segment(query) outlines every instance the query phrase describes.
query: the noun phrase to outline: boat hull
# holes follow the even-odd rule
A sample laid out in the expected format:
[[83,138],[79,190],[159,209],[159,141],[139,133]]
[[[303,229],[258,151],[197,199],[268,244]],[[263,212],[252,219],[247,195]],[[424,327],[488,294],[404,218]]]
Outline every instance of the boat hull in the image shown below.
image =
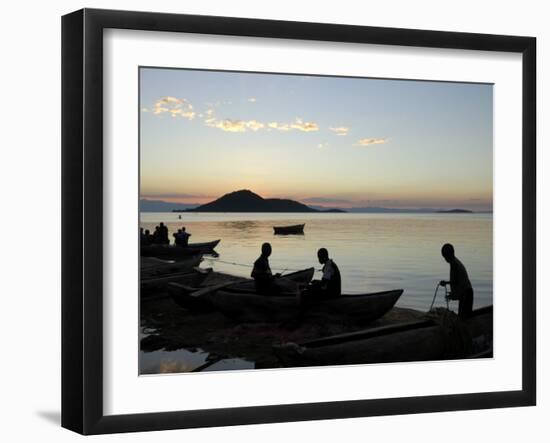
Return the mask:
[[[239,296],[246,295],[252,295],[263,298],[265,296],[258,296],[256,293],[254,280],[248,279],[249,280],[227,285],[223,289],[213,290],[211,293],[197,296],[192,293],[199,288],[186,286],[179,284],[170,284],[169,287],[170,292],[175,302],[182,307],[203,312],[208,310],[212,311],[218,309],[213,302],[218,292],[224,292],[226,296],[235,297],[235,301]],[[314,268],[309,268],[304,270],[291,273],[276,279],[278,286],[280,286],[284,294],[292,294],[294,298],[298,292],[310,282],[314,274]],[[283,296],[275,296],[278,298]]]
[[304,230],[305,224],[299,224],[301,225],[283,226],[273,227],[274,231],[274,234],[279,235],[290,235],[294,234],[295,235],[299,235],[304,233]]
[[224,290],[219,290],[216,294],[208,295],[209,301],[214,307],[228,317],[241,322],[280,322],[298,319],[320,317],[334,317],[362,322],[368,322],[378,319],[392,308],[404,291],[400,289],[369,294],[345,295],[332,299],[323,300],[303,306],[298,294],[289,295],[266,296],[254,294],[239,294]]
[[285,367],[354,364],[404,362],[479,357],[492,357],[493,311],[491,306],[475,311],[469,319],[456,321],[453,332],[450,333],[449,326],[429,319],[422,321],[402,324],[324,338],[300,344],[289,343],[274,347],[274,352]]
[[202,254],[197,254],[199,255],[187,256],[176,262],[160,260],[150,257],[141,257],[140,276],[140,280],[156,277],[164,276],[170,274],[177,273],[192,272],[193,268],[199,265],[202,260]]
[[215,252],[214,248],[218,245],[221,240],[214,240],[216,241],[201,243],[192,243],[185,247],[173,245],[153,245],[141,246],[140,253],[142,257],[155,257],[165,259],[178,260],[182,258],[199,254],[211,254]]

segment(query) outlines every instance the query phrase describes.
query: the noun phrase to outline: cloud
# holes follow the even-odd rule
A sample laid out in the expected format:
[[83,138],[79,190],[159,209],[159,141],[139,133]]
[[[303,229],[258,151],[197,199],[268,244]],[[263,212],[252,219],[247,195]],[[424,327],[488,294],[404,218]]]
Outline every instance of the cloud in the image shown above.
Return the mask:
[[358,140],[358,142],[354,145],[357,146],[366,146],[378,144],[383,144],[387,142],[387,138],[365,138]]
[[287,123],[270,122],[267,126],[272,129],[275,129],[281,131],[288,131],[291,129],[289,124]]
[[195,117],[192,104],[188,101],[184,99],[179,99],[175,97],[166,96],[157,100],[154,104],[152,110],[153,114],[158,115],[167,114],[173,117],[181,117],[186,119],[191,120]]
[[320,149],[323,149],[329,146],[329,144],[325,142],[321,143],[320,143],[316,146]]
[[255,132],[265,127],[264,123],[259,122],[255,120],[251,120],[247,121],[230,119],[218,120],[214,118],[210,118],[205,120],[205,124],[210,127],[213,127],[222,130],[226,132],[246,132],[248,129]]
[[339,136],[346,136],[348,133],[350,128],[341,126],[342,127],[330,127],[329,130]]
[[312,122],[305,122],[301,119],[297,118],[294,123],[291,124],[290,127],[297,130],[305,132],[309,132],[318,131],[319,129],[318,125],[316,123]]
[[246,126],[253,131],[256,131],[265,127],[264,123],[259,122],[255,120],[251,120],[247,122],[246,121]]
[[268,129],[273,129],[286,132],[293,130],[298,130],[304,132],[311,132],[319,130],[319,126],[314,122],[304,122],[301,118],[296,118],[293,123],[279,122],[271,122],[267,124]]
[[247,101],[253,103],[257,101],[258,100],[254,97],[251,97],[247,99]]

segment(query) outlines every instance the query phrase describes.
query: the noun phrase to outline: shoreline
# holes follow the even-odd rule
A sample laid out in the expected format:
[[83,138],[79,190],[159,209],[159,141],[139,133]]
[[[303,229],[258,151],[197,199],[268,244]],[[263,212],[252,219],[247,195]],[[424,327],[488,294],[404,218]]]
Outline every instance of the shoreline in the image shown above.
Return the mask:
[[[198,314],[190,312],[176,304],[167,293],[161,295],[160,290],[156,297],[148,301],[145,297],[140,300],[140,328],[142,332],[147,331],[147,335],[140,341],[140,351],[145,352],[186,350],[192,352],[200,350],[208,354],[208,360],[214,359],[219,360],[237,358],[253,362],[256,369],[275,368],[284,367],[272,351],[272,346],[290,342],[297,343],[343,333],[355,332],[361,330],[425,319],[426,313],[413,309],[395,307],[382,317],[372,322],[362,324],[333,318],[329,315],[305,320],[301,323],[292,327],[274,323],[239,323],[228,319],[218,312]],[[237,277],[228,274],[212,271],[201,286],[210,286],[231,281]]]

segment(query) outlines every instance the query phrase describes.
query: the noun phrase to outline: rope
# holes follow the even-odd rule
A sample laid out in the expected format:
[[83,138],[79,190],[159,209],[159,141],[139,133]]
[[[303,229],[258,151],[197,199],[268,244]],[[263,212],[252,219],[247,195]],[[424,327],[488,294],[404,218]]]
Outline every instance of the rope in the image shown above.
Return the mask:
[[[227,261],[219,259],[212,259],[206,258],[205,260],[231,265],[245,267],[249,268],[253,268],[253,265]],[[282,273],[289,271],[296,272],[303,270],[303,269],[279,268],[270,268],[273,270],[278,271],[282,271]]]
[[[440,285],[441,284],[437,283],[436,286],[433,297],[432,302],[428,311],[428,312],[432,311],[432,310]],[[449,291],[446,285],[445,286],[445,298],[447,311],[449,311],[449,299],[448,294],[449,296]]]

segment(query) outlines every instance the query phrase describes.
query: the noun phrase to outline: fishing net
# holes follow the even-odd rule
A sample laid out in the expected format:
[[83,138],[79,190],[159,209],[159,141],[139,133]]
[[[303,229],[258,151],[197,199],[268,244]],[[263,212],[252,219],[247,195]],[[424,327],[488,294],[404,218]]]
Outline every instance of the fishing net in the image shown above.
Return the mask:
[[465,357],[473,352],[472,338],[463,320],[461,320],[457,314],[445,308],[436,308],[426,314],[427,318],[435,322],[439,327],[444,340],[444,346],[445,352],[443,358],[449,359]]

